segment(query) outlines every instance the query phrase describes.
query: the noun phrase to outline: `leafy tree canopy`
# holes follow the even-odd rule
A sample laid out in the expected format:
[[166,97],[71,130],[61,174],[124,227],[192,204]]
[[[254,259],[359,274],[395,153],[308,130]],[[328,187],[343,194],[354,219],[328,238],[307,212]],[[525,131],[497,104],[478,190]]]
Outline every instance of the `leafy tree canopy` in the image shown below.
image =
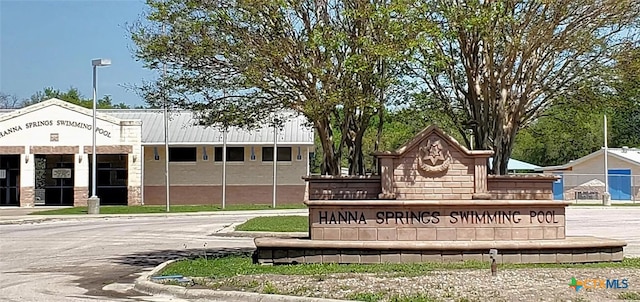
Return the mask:
[[397,82],[397,63],[404,60],[415,32],[413,24],[406,18],[409,1],[309,0],[226,0],[214,1],[148,0],[149,12],[144,21],[131,27],[132,38],[138,48],[135,55],[150,69],[164,68],[163,78],[139,88],[150,104],[167,104],[197,111],[203,123],[249,127],[271,119],[274,113],[289,110],[302,114],[313,124],[322,148],[322,173],[338,175],[344,149],[347,153],[351,174],[362,174],[364,170],[362,143],[364,135],[372,117],[381,111],[389,97],[383,94]]
[[555,98],[551,107],[518,134],[513,156],[518,159],[544,166],[549,165],[560,165],[579,158],[598,150],[604,145],[604,114],[608,114],[608,146],[613,147],[640,147],[640,88],[640,76],[637,71],[640,66],[640,50],[636,47],[629,47],[615,56],[615,64],[604,69],[597,82],[584,82],[572,89],[577,93]]
[[452,120],[468,147],[493,150],[495,154],[493,161],[493,174],[506,174],[507,162],[512,152],[518,130],[535,120],[556,100],[576,94],[576,85],[599,78],[606,66],[610,66],[614,55],[623,49],[638,42],[638,19],[640,15],[640,2],[635,0],[563,0],[547,1],[529,0],[507,1],[442,1],[424,1],[416,12],[416,20],[439,25],[436,30],[431,26],[425,32],[421,45],[416,48],[416,56],[407,66],[418,89],[426,87],[423,92],[436,98],[437,104]]
[[[43,91],[39,91],[32,95],[29,100],[25,100],[21,106],[27,106],[47,100],[52,98],[56,98],[77,105],[87,108],[93,108],[93,98],[86,98],[82,95],[80,93],[77,88],[72,87],[68,90],[64,92],[47,86]],[[126,109],[131,107],[123,103],[114,104],[110,96],[106,96],[97,100],[97,109]]]

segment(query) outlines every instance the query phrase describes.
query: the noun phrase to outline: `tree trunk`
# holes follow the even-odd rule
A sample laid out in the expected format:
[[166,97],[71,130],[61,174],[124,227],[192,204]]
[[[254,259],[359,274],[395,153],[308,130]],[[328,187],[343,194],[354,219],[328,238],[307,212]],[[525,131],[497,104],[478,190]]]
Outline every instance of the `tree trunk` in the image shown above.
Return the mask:
[[[384,89],[380,88],[378,115],[379,123],[378,121],[376,139],[374,145],[374,151],[378,151],[379,149],[384,123],[384,107],[385,109],[384,102]],[[384,61],[381,61],[380,64],[381,72],[384,79],[385,66]],[[374,165],[377,169],[377,165],[375,162]]]
[[364,133],[366,128],[362,127],[357,133],[350,147],[350,160],[349,175],[365,175],[364,159],[364,155],[362,151],[362,141]]
[[318,133],[322,148],[323,156],[321,166],[321,175],[333,175],[335,176],[340,175],[339,162],[339,157],[336,156],[334,146],[332,129],[331,129],[329,120],[326,117],[314,123],[314,125]]
[[507,125],[503,125],[504,122],[500,121],[496,121],[497,125],[496,133],[493,146],[494,154],[492,164],[492,173],[498,175],[504,175],[508,174],[508,162],[512,152],[514,144],[513,143],[519,127],[520,126],[517,118],[511,117]]
[[354,118],[349,119],[346,133],[344,137],[349,153],[349,175],[365,175],[364,156],[362,146],[363,137],[371,118],[371,115],[367,109],[366,112],[362,112],[359,118],[352,117]]
[[[381,99],[381,105],[378,112],[378,116],[379,122],[378,122],[376,138],[374,145],[374,152],[375,152],[379,151],[383,129],[384,123],[384,107]],[[373,172],[374,174],[378,174],[380,173],[379,168],[379,162],[374,157],[373,166]]]

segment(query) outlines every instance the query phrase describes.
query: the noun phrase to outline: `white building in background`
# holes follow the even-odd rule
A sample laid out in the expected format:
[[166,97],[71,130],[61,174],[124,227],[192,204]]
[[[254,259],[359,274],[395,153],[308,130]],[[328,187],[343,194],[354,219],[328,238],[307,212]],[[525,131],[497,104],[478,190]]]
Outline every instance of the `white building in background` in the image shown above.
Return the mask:
[[[57,99],[51,99],[22,109],[0,111],[0,206],[12,205],[25,207],[41,205],[85,206],[91,184],[92,111]],[[162,110],[142,109],[111,109],[97,111],[97,191],[103,205],[165,205],[165,154]],[[222,204],[222,131],[212,127],[197,126],[192,113],[186,111],[170,112],[169,130],[170,198],[171,204]],[[226,184],[226,204],[271,204],[273,184],[273,153],[274,132],[272,127],[267,126],[253,131],[231,128],[227,135]],[[312,128],[308,127],[303,117],[291,117],[278,132],[277,169],[277,203],[300,203],[304,200],[305,183],[301,176],[308,175],[309,155],[313,151],[314,137]]]
[[[562,177],[554,183],[554,199],[558,200],[595,201],[601,202],[605,188],[604,157],[605,153],[602,149],[563,165],[546,167],[536,169],[545,173],[551,173]],[[637,202],[640,198],[640,149],[623,147],[625,148],[608,148],[608,181],[611,200],[615,202]]]

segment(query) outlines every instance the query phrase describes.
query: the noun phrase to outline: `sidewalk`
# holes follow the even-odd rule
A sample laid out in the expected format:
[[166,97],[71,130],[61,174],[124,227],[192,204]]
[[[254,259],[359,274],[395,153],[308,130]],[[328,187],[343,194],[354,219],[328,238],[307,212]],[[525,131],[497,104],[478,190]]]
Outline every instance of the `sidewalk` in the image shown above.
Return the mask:
[[112,218],[151,217],[186,216],[205,216],[228,215],[248,215],[259,216],[284,214],[291,215],[308,215],[308,209],[287,209],[265,210],[228,211],[192,212],[160,213],[147,213],[125,214],[97,214],[93,215],[85,214],[61,215],[28,215],[34,212],[62,208],[60,207],[13,208],[5,207],[0,207],[0,225],[7,224],[38,223],[37,222],[60,220],[75,220]]

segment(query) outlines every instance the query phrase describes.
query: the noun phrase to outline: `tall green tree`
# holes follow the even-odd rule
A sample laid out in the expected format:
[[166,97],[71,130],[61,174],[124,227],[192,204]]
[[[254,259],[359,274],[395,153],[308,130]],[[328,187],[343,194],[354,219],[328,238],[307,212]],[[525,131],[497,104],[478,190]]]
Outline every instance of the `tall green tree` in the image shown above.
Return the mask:
[[289,110],[305,116],[315,128],[322,150],[321,173],[339,175],[342,158],[346,150],[350,174],[360,174],[364,172],[363,138],[372,117],[380,113],[386,100],[383,94],[397,79],[397,62],[403,61],[412,32],[412,25],[405,16],[407,6],[403,0],[278,0],[231,0],[209,1],[148,0],[149,13],[144,21],[131,27],[132,40],[137,44],[136,56],[149,68],[158,69],[165,66],[162,78],[139,89],[152,106],[165,103],[198,112],[202,123],[212,125],[251,127],[271,119],[274,113]]
[[604,144],[603,119],[605,112],[608,116],[608,146],[613,147],[640,147],[640,76],[637,71],[640,67],[640,48],[630,45],[616,55],[614,64],[604,67],[597,82],[584,82],[572,89],[578,93],[556,98],[551,107],[544,112],[542,116],[518,133],[513,154],[514,158],[544,166],[564,164],[599,150]]
[[616,56],[616,63],[613,72],[613,77],[609,86],[613,88],[610,97],[615,100],[608,111],[613,113],[610,124],[612,132],[611,141],[611,145],[619,147],[625,146],[634,147],[640,147],[640,50],[640,46],[629,45],[623,52]]
[[[93,108],[93,99],[84,97],[78,90],[77,88],[72,87],[65,91],[58,90],[51,87],[43,88],[43,91],[39,91],[32,95],[29,100],[25,100],[21,106],[27,106],[41,102],[52,98],[56,98],[77,105],[87,108]],[[114,104],[110,96],[108,95],[95,101],[98,109],[126,109],[131,107],[123,102]]]
[[[379,150],[394,150],[411,140],[414,136],[427,127],[433,124],[437,125],[448,134],[452,134],[456,139],[460,139],[455,130],[452,124],[448,122],[447,117],[438,112],[440,111],[422,107],[420,110],[413,108],[408,108],[386,109],[384,115],[384,119],[381,124],[378,116],[372,119],[371,125],[364,138],[364,147],[365,153],[369,154]],[[369,170],[375,171],[377,167],[373,157],[368,157],[366,165]],[[378,138],[378,126],[382,125],[382,133]]]
[[527,162],[542,166],[562,165],[598,150],[604,145],[603,115],[607,106],[605,98],[589,89],[591,93],[583,93],[574,99],[566,99],[556,100],[553,105],[527,127],[521,130],[516,137],[516,142],[512,157]]
[[[599,76],[603,67],[610,63],[612,56],[626,40],[637,44],[638,20],[640,13],[640,0],[565,0],[543,1],[538,0],[462,1],[437,0],[422,2],[416,12],[415,23],[426,25],[421,46],[416,48],[416,55],[408,67],[418,87],[426,87],[426,93],[435,96],[439,106],[453,120],[468,147],[494,150],[493,174],[505,174],[518,130],[536,119],[559,96],[574,94],[574,85]],[[436,23],[438,30],[433,30]]]

